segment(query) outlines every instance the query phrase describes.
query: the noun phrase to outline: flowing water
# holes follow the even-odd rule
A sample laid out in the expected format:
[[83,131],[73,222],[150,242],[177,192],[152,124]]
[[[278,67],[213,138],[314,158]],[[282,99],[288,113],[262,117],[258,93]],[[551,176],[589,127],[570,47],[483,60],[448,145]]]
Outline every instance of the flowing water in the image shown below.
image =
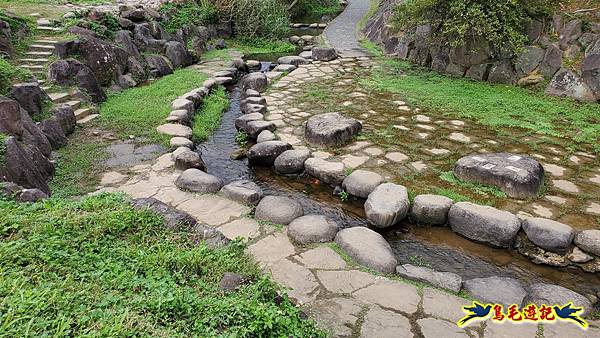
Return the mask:
[[[600,274],[587,273],[575,268],[557,268],[533,264],[526,258],[513,250],[497,249],[469,241],[455,234],[448,227],[421,227],[404,222],[381,233],[391,245],[399,263],[428,266],[437,270],[454,272],[467,279],[500,275],[513,277],[521,280],[525,285],[537,282],[546,282],[563,286],[583,294],[595,294],[600,283]],[[241,93],[239,88],[233,88],[230,95],[231,105],[228,111],[224,113],[220,127],[208,141],[198,146],[209,173],[216,174],[228,183],[237,179],[249,179],[260,185],[267,195],[288,196],[299,202],[304,208],[306,214],[313,213],[323,214],[334,220],[342,227],[368,226],[363,209],[363,201],[353,199],[343,204],[330,187],[321,185],[310,177],[281,177],[268,168],[251,168],[246,160],[231,160],[229,155],[239,149],[235,140],[236,130],[234,126],[235,119],[242,115],[240,108]],[[266,62],[262,70],[270,68]]]

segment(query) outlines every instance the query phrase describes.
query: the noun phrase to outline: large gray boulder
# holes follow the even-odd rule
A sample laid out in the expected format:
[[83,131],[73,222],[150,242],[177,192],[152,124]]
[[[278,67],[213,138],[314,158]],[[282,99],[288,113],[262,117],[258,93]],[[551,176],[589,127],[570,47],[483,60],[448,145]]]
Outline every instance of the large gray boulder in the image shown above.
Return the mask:
[[360,264],[382,273],[394,273],[397,261],[388,242],[378,233],[365,227],[354,227],[340,230],[335,237],[335,241],[341,249]]
[[304,163],[305,171],[310,175],[318,179],[324,183],[329,185],[336,186],[340,185],[343,181],[345,177],[345,165],[341,162],[333,162],[327,161],[323,159],[317,158],[308,158]]
[[566,69],[562,69],[557,72],[548,85],[545,91],[547,95],[572,98],[579,101],[588,102],[595,102],[596,98],[592,90],[587,83],[586,83],[576,74],[570,70]]
[[[588,85],[595,95],[596,100],[600,100],[600,52],[587,56],[584,60],[582,66],[582,76],[586,84]],[[600,48],[600,37],[596,43]]]
[[237,180],[226,185],[221,189],[221,193],[226,197],[237,202],[250,205],[254,205],[258,203],[263,197],[263,192],[261,188],[255,183],[251,181],[247,180]]
[[419,224],[436,225],[442,225],[446,224],[448,218],[447,215],[453,203],[453,200],[447,197],[438,195],[418,195],[414,199],[410,214],[411,219]]
[[261,104],[257,104],[247,103],[241,109],[241,111],[245,114],[249,114],[258,113],[263,114],[267,112],[267,110],[266,106]]
[[342,188],[348,193],[355,196],[362,198],[366,198],[374,191],[376,187],[383,183],[384,183],[384,178],[380,175],[376,173],[370,171],[360,170],[355,170],[349,175],[345,178],[342,184]]
[[566,288],[556,285],[541,283],[530,285],[528,297],[527,295],[524,304],[548,304],[557,305],[561,307],[570,302],[572,302],[575,307],[582,307],[583,311],[581,315],[585,316],[591,313],[594,309],[592,304],[586,297]]
[[171,74],[173,73],[173,69],[169,62],[165,57],[158,55],[146,55],[145,59],[148,66],[148,70],[149,74],[156,78]]
[[302,206],[297,202],[291,198],[280,196],[265,196],[259,203],[256,208],[255,215],[255,219],[263,221],[268,221],[277,224],[287,225],[297,218],[302,216],[304,213]]
[[362,130],[362,124],[357,120],[343,116],[342,114],[336,112],[330,113],[315,115],[308,119],[305,129],[305,138],[307,142],[313,145],[318,146],[330,147],[331,146],[341,146],[350,140]]
[[472,279],[463,282],[463,286],[466,291],[476,299],[482,302],[495,304],[496,303],[502,304],[505,307],[515,304],[521,306],[525,297],[528,293],[523,286],[518,280],[512,278],[495,276],[493,277]]
[[41,113],[44,103],[49,100],[49,99],[45,92],[43,91],[38,83],[33,82],[31,83],[22,83],[13,85],[10,91],[10,96],[16,100],[24,110],[28,112],[31,116],[36,115]]
[[487,154],[474,154],[459,159],[455,165],[453,172],[456,177],[462,180],[477,183],[497,186],[504,192],[511,197],[518,198],[525,198],[536,197],[543,183],[544,173],[544,169],[538,161],[528,156],[506,153],[491,153]]
[[290,223],[288,227],[288,236],[296,243],[303,245],[329,242],[333,240],[339,229],[337,224],[323,215],[316,215],[307,215],[297,218]]
[[0,166],[0,177],[7,181],[15,183],[26,188],[37,188],[49,195],[50,189],[47,182],[54,174],[55,169],[53,163],[48,160],[35,145],[28,145],[18,141],[15,136],[10,136],[5,139],[4,144],[5,149],[3,162]]
[[198,169],[187,169],[179,176],[175,182],[175,185],[180,189],[194,192],[203,193],[216,193],[223,187],[223,182],[220,178],[206,173]]
[[291,145],[285,142],[279,141],[269,141],[256,144],[250,148],[247,154],[248,159],[250,164],[254,165],[265,166],[272,166],[277,157],[287,150],[289,150],[293,147]]
[[68,140],[64,132],[62,127],[55,117],[53,116],[43,121],[38,124],[40,129],[44,134],[50,143],[53,149],[57,149],[67,144]]
[[58,105],[51,110],[51,112],[56,120],[61,126],[63,130],[64,134],[68,136],[74,132],[76,127],[76,117],[73,109],[70,105],[66,104],[61,104],[63,105]]
[[255,121],[251,121],[246,124],[245,131],[251,139],[256,139],[261,132],[266,131],[273,131],[277,128],[273,122],[261,120],[257,120]]
[[275,134],[272,131],[268,130],[262,130],[258,135],[256,139],[256,143],[260,143],[268,141],[272,141],[277,140],[277,138]]
[[249,89],[259,91],[257,92],[262,92],[267,89],[268,84],[268,80],[265,74],[260,72],[251,73],[246,75],[240,80],[240,84],[241,88],[245,91]]
[[522,225],[524,231],[531,242],[545,250],[557,253],[565,253],[569,248],[574,237],[574,230],[568,225],[544,218],[535,218],[531,217],[523,220]]
[[403,186],[391,183],[385,183],[380,185],[370,194],[369,194],[364,206],[367,219],[373,224],[378,227],[383,228],[389,227],[397,223],[404,218],[405,218],[408,212],[410,203],[408,196],[407,189]]
[[458,233],[463,236],[476,241],[488,243],[498,247],[509,247],[513,242],[521,227],[520,221],[514,214],[491,207],[478,205],[467,202],[459,202],[452,206],[448,214],[449,223],[453,231]]
[[449,272],[439,272],[426,267],[420,267],[408,264],[397,266],[396,273],[402,277],[408,279],[420,282],[428,283],[435,286],[449,290],[453,292],[459,292],[462,285],[462,278],[457,274]]
[[206,170],[206,166],[201,157],[197,152],[193,151],[186,147],[182,147],[186,150],[180,152],[174,157],[175,163],[175,168],[179,170],[186,170],[191,168],[198,169],[204,171]]
[[598,256],[600,256],[600,230],[585,230],[580,232],[576,235],[574,240],[576,245],[583,250]]
[[275,171],[281,174],[295,174],[300,173],[304,171],[304,164],[306,160],[310,157],[310,151],[307,149],[302,149],[300,150],[287,150],[277,157],[274,163],[274,167]]

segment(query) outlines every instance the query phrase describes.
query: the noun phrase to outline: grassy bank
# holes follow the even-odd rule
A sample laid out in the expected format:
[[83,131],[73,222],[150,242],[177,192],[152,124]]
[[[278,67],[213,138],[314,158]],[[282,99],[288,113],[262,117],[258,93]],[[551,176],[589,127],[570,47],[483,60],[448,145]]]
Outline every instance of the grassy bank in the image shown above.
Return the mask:
[[220,125],[222,113],[230,107],[229,98],[225,89],[221,87],[206,98],[204,99],[202,108],[194,118],[193,133],[193,141],[197,143],[206,141],[209,137]]
[[[40,336],[104,336],[205,337],[224,336],[247,337],[270,336],[314,337],[323,336],[310,321],[301,321],[299,312],[285,296],[279,296],[275,285],[260,275],[258,269],[243,252],[243,246],[236,244],[215,250],[193,243],[185,233],[178,233],[165,229],[161,218],[147,211],[134,211],[121,195],[102,195],[77,202],[54,199],[38,204],[20,204],[0,199],[0,332],[7,337]],[[223,293],[218,284],[224,272],[236,272],[252,281],[233,293]]]
[[516,127],[523,128],[542,134],[572,139],[576,143],[592,144],[596,152],[600,151],[600,118],[598,104],[582,104],[569,100],[550,97],[538,92],[513,86],[499,85],[449,77],[424,69],[411,67],[407,62],[388,59],[384,59],[383,68],[368,78],[362,80],[362,84],[382,90],[400,93],[410,105],[424,110],[460,118],[467,118],[492,127]]
[[204,60],[220,59],[225,60],[231,60],[230,51],[236,51],[244,54],[245,55],[260,53],[291,53],[295,52],[297,47],[293,44],[287,41],[281,40],[270,40],[258,38],[240,38],[236,39],[232,39],[226,40],[227,49],[212,50],[202,54],[201,58]]

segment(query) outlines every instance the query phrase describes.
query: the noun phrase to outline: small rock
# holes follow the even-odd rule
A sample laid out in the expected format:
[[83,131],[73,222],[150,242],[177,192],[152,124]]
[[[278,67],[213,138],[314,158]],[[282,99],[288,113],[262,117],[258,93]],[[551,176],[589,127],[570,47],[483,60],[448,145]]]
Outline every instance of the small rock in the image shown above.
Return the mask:
[[200,193],[216,193],[223,187],[223,182],[220,178],[206,173],[200,170],[196,169],[186,169],[179,177],[175,182],[176,186],[181,189]]
[[323,243],[332,241],[337,233],[339,229],[338,225],[323,215],[306,215],[295,219],[288,225],[288,236],[295,242],[302,245],[317,243]]
[[455,292],[459,292],[462,285],[462,279],[458,274],[447,272],[439,272],[429,268],[415,266],[407,264],[396,267],[396,273],[402,277],[412,280],[423,282]]
[[[520,306],[524,303],[523,301],[527,293],[523,286],[518,280],[512,278],[493,276],[495,277],[479,278],[464,281],[463,286],[467,292],[473,296],[477,300],[488,303],[498,303],[507,307],[513,304]],[[535,303],[539,305],[543,303]]]
[[316,61],[329,61],[334,60],[337,58],[337,54],[334,48],[328,47],[314,47],[312,50],[312,59]]
[[522,223],[522,227],[530,241],[545,250],[557,253],[563,253],[567,251],[574,237],[574,230],[568,225],[551,220],[542,218],[526,218]]
[[304,164],[306,160],[310,157],[310,151],[306,149],[302,149],[300,150],[288,150],[284,152],[279,156],[278,156],[274,162],[274,167],[275,171],[281,174],[294,174],[301,173],[304,169]]
[[410,204],[407,191],[405,187],[391,183],[385,183],[378,186],[368,197],[364,206],[367,219],[376,226],[382,228],[388,227],[397,223],[401,220],[406,217]]
[[452,199],[444,196],[434,195],[417,195],[414,200],[410,215],[413,220],[419,223],[430,225],[442,225],[446,224],[448,218],[447,215],[453,203]]
[[246,281],[244,277],[238,274],[230,272],[225,272],[219,284],[219,285],[221,289],[222,290],[226,292],[231,292],[235,291],[245,284]]
[[600,230],[586,230],[580,232],[575,236],[574,241],[576,245],[580,248],[585,251],[593,254],[600,257]]
[[262,199],[263,195],[263,191],[258,185],[251,181],[247,180],[238,180],[224,186],[221,190],[221,193],[228,198],[237,202],[245,204],[254,205],[258,203]]
[[578,263],[585,263],[590,261],[594,259],[594,257],[590,255],[589,255],[580,249],[576,246],[574,246],[572,251],[567,257],[571,262]]
[[277,61],[278,64],[289,64],[293,65],[297,67],[297,66],[308,63],[308,60],[298,56],[282,56],[284,57],[280,57]]
[[186,170],[192,168],[198,169],[204,171],[206,170],[206,166],[198,153],[190,150],[184,151],[178,154],[175,158],[175,168],[179,170]]
[[367,198],[373,191],[378,186],[384,182],[384,178],[380,175],[376,173],[370,171],[360,170],[355,170],[348,176],[344,180],[342,184],[342,188],[348,193],[355,196],[362,198]]
[[172,149],[176,149],[180,147],[186,147],[191,149],[193,146],[193,142],[190,140],[186,138],[182,137],[172,137],[170,141],[170,145]]
[[28,202],[33,203],[49,198],[49,195],[38,189],[34,188],[35,189],[24,189],[17,193],[16,197],[16,201],[21,202]]
[[255,212],[255,218],[258,220],[268,221],[277,224],[287,225],[297,218],[303,215],[304,213],[302,206],[297,202],[290,198],[281,196],[267,196],[261,200],[258,205]]
[[335,242],[351,257],[359,263],[382,273],[393,273],[397,264],[396,259],[388,242],[378,233],[365,227],[356,227],[352,228],[347,228],[339,231],[335,238]]

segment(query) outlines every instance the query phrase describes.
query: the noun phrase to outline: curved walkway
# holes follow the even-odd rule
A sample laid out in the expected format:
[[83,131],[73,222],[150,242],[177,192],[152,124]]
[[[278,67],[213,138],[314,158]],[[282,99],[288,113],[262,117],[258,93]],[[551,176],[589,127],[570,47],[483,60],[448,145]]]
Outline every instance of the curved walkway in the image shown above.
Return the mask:
[[346,9],[328,25],[324,32],[324,36],[328,43],[337,50],[339,54],[345,57],[353,57],[368,56],[369,52],[359,44],[359,39],[358,24],[368,13],[370,5],[370,0],[350,0]]

